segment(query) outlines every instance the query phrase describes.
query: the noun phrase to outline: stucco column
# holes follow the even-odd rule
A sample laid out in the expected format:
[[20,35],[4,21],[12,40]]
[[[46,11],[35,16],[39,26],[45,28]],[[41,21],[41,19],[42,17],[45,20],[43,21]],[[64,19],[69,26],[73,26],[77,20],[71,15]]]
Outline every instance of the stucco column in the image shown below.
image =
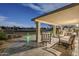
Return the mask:
[[41,34],[40,27],[40,23],[38,22],[36,22],[36,35],[37,47],[41,41]]
[[53,36],[56,36],[56,26],[54,24],[53,29]]
[[62,34],[61,32],[61,34],[64,36],[63,28],[64,27],[60,26]]

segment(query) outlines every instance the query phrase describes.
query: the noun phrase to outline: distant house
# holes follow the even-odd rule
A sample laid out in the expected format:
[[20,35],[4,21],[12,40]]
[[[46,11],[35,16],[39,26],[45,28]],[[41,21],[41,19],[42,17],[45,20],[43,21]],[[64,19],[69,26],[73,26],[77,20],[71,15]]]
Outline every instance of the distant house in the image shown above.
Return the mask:
[[2,30],[0,26],[0,32]]
[[2,32],[3,31],[1,27],[0,28],[0,32]]

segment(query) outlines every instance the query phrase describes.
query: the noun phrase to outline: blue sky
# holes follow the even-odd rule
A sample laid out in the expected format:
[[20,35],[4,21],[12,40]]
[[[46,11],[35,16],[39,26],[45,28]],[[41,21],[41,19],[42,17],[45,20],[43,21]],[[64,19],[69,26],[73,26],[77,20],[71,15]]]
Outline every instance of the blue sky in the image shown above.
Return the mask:
[[[7,3],[5,4],[0,4],[0,26],[4,25],[5,26],[14,26],[27,27],[35,27],[35,24],[32,20],[32,18],[34,18],[41,15],[54,10],[62,7],[69,4],[65,3],[64,4],[62,3],[24,3],[20,4],[22,3],[16,4],[12,3],[14,4],[8,3],[10,4]],[[44,26],[46,25],[41,25]]]

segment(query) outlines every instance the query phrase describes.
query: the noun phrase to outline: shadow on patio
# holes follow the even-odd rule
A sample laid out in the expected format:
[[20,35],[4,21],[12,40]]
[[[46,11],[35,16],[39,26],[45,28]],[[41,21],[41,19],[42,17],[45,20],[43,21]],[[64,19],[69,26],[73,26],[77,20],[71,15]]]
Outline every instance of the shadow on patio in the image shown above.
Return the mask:
[[71,48],[66,49],[64,46],[60,45],[58,44],[60,43],[57,43],[55,44],[49,48],[50,47],[46,48],[43,48],[43,50],[47,51],[55,55],[56,56],[60,56],[58,55],[63,56],[72,56],[72,51],[75,49],[69,49]]

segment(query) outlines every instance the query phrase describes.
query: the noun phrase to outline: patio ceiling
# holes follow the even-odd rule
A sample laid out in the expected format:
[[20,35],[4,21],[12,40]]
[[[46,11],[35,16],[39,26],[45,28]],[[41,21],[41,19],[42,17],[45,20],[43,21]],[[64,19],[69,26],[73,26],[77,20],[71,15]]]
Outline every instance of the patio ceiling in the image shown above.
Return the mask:
[[64,7],[59,9],[46,14],[36,18],[34,18],[34,21],[48,24],[55,25],[61,25],[74,24],[79,24],[79,4],[72,4],[68,5]]

